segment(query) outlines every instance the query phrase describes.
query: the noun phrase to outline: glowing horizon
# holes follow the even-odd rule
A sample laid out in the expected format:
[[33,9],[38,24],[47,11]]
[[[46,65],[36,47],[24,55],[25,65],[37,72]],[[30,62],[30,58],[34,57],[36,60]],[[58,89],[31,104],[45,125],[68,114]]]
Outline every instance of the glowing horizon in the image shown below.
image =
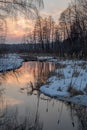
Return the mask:
[[[8,31],[7,36],[8,34],[7,39],[7,43],[20,43],[24,35],[31,32],[33,29],[35,23],[35,19],[24,20],[26,19],[22,17],[21,17],[19,18],[15,21],[12,21],[10,17],[9,19],[8,17],[7,22]],[[45,17],[52,16],[57,23],[59,18],[59,17],[63,10],[67,7],[69,2],[71,1],[69,0],[55,0],[50,2],[50,0],[44,0],[44,9],[40,10],[40,16]]]

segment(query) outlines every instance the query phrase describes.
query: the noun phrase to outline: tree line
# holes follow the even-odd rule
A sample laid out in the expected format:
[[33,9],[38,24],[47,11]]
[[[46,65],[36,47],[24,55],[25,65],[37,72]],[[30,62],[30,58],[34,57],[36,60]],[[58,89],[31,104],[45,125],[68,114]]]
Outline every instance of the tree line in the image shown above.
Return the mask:
[[[22,43],[26,45],[21,45],[23,46],[27,45],[25,43],[32,45],[32,47],[31,51],[34,52],[45,52],[56,53],[60,56],[72,56],[83,57],[87,56],[87,0],[72,0],[69,4],[67,8],[61,13],[59,20],[59,21],[57,24],[55,21],[51,16],[44,18],[39,15],[38,10],[36,6],[35,0],[31,1],[31,0],[26,1],[24,0],[11,0],[13,1],[7,0],[0,0],[0,26],[1,28],[2,17],[3,19],[4,25],[2,26],[6,27],[6,24],[5,19],[7,15],[6,14],[10,15],[10,12],[12,16],[16,16],[16,10],[19,15],[21,10],[23,15],[24,14],[28,16],[30,11],[31,12],[34,11],[37,15],[36,20],[33,31],[30,33],[25,35],[22,42]],[[37,0],[37,1],[41,7],[42,0]],[[2,6],[2,1],[3,3],[3,9]],[[2,34],[0,31],[0,35]],[[2,36],[0,37],[1,39],[2,37]],[[25,52],[26,50],[26,49],[24,50]],[[12,8],[7,8],[10,7]],[[4,9],[4,14],[3,12]],[[3,13],[4,15],[2,15]],[[5,15],[5,17],[3,16]],[[5,33],[3,34],[5,35]],[[4,37],[5,40],[5,36]],[[24,48],[26,48],[25,46]],[[23,50],[23,48],[21,49]],[[1,29],[2,31],[2,28]]]
[[33,31],[31,34],[26,35],[24,43],[33,43],[35,46],[36,49],[37,47],[38,42],[40,46],[39,47],[42,52],[54,52],[58,54],[60,56],[64,56],[68,55],[73,56],[80,56],[82,57],[87,55],[87,0],[73,0],[68,6],[61,14],[59,19],[59,23],[56,23],[52,17],[51,16],[44,18],[43,18],[39,16],[38,17],[35,24]]
[[[23,43],[27,43],[34,44],[34,48],[35,50],[39,50],[43,52],[50,52],[54,51],[54,49],[58,48],[57,46],[59,42],[59,33],[58,26],[55,22],[53,18],[50,16],[46,18],[43,18],[39,16],[38,17],[34,26],[33,32],[30,33],[25,36],[23,40],[24,40]],[[39,43],[39,48],[37,48],[37,47]]]
[[76,55],[79,56],[77,55],[86,56],[87,54],[87,0],[73,0],[69,5],[65,11],[63,12],[62,13],[60,17],[59,22],[61,30],[61,32],[63,36],[63,42],[66,49],[65,48],[65,53],[72,55]]

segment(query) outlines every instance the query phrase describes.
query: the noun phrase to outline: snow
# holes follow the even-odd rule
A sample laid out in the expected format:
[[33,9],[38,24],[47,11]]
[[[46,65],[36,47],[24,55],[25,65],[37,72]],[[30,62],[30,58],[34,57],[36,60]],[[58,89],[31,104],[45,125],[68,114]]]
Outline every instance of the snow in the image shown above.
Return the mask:
[[[82,106],[87,106],[87,95],[80,95],[70,98],[66,99],[67,102],[71,102],[75,104],[84,105]],[[61,99],[62,99],[62,98],[61,97]],[[64,100],[65,100],[65,99],[64,98]]]
[[20,58],[19,55],[14,53],[15,54],[7,54],[3,55],[0,59],[0,72],[4,72],[10,70],[15,69],[21,66],[23,61],[24,60]]
[[[87,94],[86,96],[87,92],[86,93],[87,89],[87,61],[77,60],[79,61],[75,60],[60,60],[59,62],[59,60],[55,63],[60,67],[55,70],[55,76],[51,76],[48,80],[47,82],[50,84],[46,84],[42,86],[41,85],[40,91],[45,94],[51,97],[55,97],[61,100],[68,101],[66,102],[71,102],[77,104],[79,104],[87,106]],[[69,87],[71,86],[74,90],[79,91],[83,93],[79,93],[76,95],[75,96],[74,91],[72,94],[70,90],[69,92]]]
[[50,61],[54,58],[51,56],[37,56],[37,60],[40,61]]
[[[41,86],[40,91],[45,94],[49,96],[54,98],[55,97],[59,99],[67,102],[71,102],[73,103],[82,105],[87,106],[87,61],[79,60],[64,60],[55,59],[54,57],[46,56],[48,57],[44,56],[45,57],[41,56],[43,57],[37,57],[38,60],[42,61],[46,60],[44,61],[54,62],[57,66],[56,70],[55,71],[55,75],[50,77],[45,85]],[[0,72],[4,72],[6,71],[15,69],[21,66],[23,61],[24,60],[20,58],[18,54],[5,54],[7,55],[3,55],[0,59]],[[73,89],[83,92],[81,93],[83,94],[79,93],[76,95],[70,91],[69,90],[70,85]]]

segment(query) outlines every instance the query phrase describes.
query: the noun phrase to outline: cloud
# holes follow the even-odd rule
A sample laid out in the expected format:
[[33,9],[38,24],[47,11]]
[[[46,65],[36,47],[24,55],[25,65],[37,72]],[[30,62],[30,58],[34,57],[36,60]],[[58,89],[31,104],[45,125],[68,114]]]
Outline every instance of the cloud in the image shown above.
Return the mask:
[[21,38],[25,35],[23,34],[26,34],[32,31],[34,26],[34,22],[35,24],[34,20],[26,20],[23,18],[19,18],[15,21],[12,21],[11,18],[8,18],[7,21],[7,29],[8,27],[7,34],[7,41],[12,42],[10,43],[18,41],[18,39],[23,39]]
[[[7,21],[8,25],[8,39],[11,39],[12,43],[14,41],[17,41],[18,38],[22,38],[25,33],[27,33],[31,32],[34,26],[35,22],[35,20],[27,20],[27,21],[22,17],[21,17],[17,19],[18,20],[13,22],[12,23],[11,18],[9,18],[7,19],[8,23]],[[65,8],[67,7],[70,0],[52,0],[54,1],[48,0],[44,0],[44,9],[42,10],[40,10],[40,14],[43,18],[44,17],[52,16],[57,23],[58,21],[58,20],[60,16],[60,15]]]
[[46,11],[44,10],[40,12],[41,16],[45,17],[52,16],[56,22],[59,18],[60,17],[60,13],[61,14],[63,10],[61,9],[56,9],[49,11],[50,10]]

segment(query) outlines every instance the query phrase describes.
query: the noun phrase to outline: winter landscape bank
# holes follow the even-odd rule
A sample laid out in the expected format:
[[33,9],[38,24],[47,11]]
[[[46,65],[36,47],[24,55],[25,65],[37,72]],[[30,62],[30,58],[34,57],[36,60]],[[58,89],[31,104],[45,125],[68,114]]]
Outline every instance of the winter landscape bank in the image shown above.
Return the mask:
[[15,54],[7,54],[1,55],[0,60],[0,72],[5,72],[6,71],[13,70],[20,67],[22,65],[23,59],[20,58],[19,55],[18,55],[14,53]]
[[[79,104],[85,106],[87,106],[87,61],[81,60],[67,60],[56,58],[55,58],[52,56],[36,56],[37,61],[43,62],[43,61],[47,62],[51,62],[55,63],[56,67],[55,71],[50,74],[47,81],[45,85],[40,86],[40,91],[46,95],[47,95],[53,98],[56,98],[63,101],[70,102],[75,104]],[[0,71],[1,73],[5,72],[9,70],[14,70],[22,66],[24,59],[20,58],[21,57],[17,54],[6,54],[0,58]]]
[[[79,104],[85,106],[87,106],[87,78],[86,80],[87,74],[87,61],[79,60],[60,60],[56,59],[55,61],[53,58],[53,63],[54,61],[56,65],[57,63],[57,68],[54,73],[53,76],[51,76],[48,80],[46,85],[44,85],[40,88],[41,92],[42,92],[47,95],[53,97],[60,99],[58,100],[63,100],[69,102],[76,103],[74,104]],[[51,59],[50,61],[52,61]]]

